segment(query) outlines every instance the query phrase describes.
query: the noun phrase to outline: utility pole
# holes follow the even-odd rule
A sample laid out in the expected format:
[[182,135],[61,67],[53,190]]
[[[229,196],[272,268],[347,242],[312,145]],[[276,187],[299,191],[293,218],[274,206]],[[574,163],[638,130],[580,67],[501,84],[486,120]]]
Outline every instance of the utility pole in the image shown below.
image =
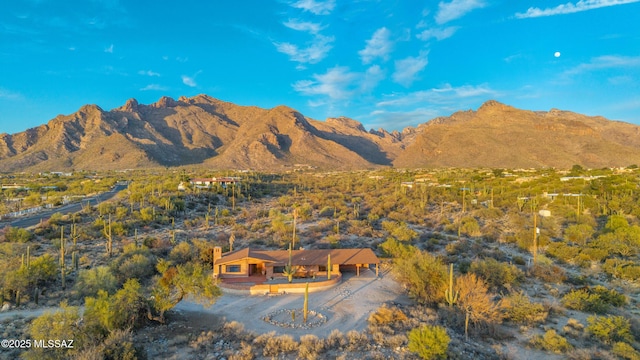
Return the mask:
[[533,238],[533,262],[534,266],[535,266],[537,259],[537,215],[534,211],[534,220],[533,231],[534,229]]

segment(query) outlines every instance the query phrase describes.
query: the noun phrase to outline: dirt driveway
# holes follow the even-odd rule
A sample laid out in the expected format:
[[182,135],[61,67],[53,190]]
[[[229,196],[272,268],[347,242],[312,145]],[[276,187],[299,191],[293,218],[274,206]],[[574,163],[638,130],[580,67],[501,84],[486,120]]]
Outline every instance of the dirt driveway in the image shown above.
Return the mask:
[[384,303],[410,303],[400,286],[388,271],[381,272],[378,278],[372,270],[362,271],[360,277],[347,273],[343,275],[343,282],[335,287],[325,291],[316,292],[309,294],[309,309],[322,313],[327,319],[326,323],[310,329],[296,329],[279,327],[268,323],[261,319],[267,315],[281,309],[301,309],[303,305],[303,294],[289,294],[273,296],[261,295],[245,295],[225,294],[218,299],[216,303],[209,307],[188,301],[183,301],[172,310],[187,318],[207,314],[211,314],[225,321],[236,321],[244,325],[245,330],[260,334],[275,331],[276,335],[289,334],[298,340],[301,335],[312,334],[325,339],[335,328],[345,333],[351,330],[363,331],[366,327],[368,316]]

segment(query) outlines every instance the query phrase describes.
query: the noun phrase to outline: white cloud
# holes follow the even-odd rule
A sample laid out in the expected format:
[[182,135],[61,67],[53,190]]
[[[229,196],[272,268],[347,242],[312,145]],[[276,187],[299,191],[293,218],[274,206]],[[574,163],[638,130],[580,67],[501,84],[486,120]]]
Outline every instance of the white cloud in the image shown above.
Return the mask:
[[604,69],[619,68],[640,67],[640,56],[632,57],[609,55],[594,58],[588,63],[581,64],[569,70],[564,73],[565,76],[571,76],[587,72]]
[[337,66],[330,69],[324,74],[314,74],[313,76],[314,80],[302,80],[298,81],[292,85],[295,91],[297,91],[305,95],[319,95],[326,96],[334,100],[340,100],[348,98],[353,91],[352,88],[354,80],[357,78],[357,74],[350,71],[348,67]]
[[105,48],[104,52],[109,53],[113,53],[114,47],[114,46],[112,43],[109,47]]
[[380,82],[380,81],[384,80],[386,76],[384,71],[378,65],[374,65],[369,67],[365,73],[361,82],[361,90],[365,92],[372,91]]
[[633,84],[633,79],[632,77],[627,75],[622,75],[624,76],[616,76],[609,78],[608,77],[608,82],[613,85],[622,85]]
[[460,27],[452,26],[451,27],[441,28],[436,28],[424,30],[419,34],[415,36],[419,39],[425,41],[429,40],[430,38],[434,38],[439,41],[450,37],[454,35],[459,28]]
[[335,0],[318,1],[316,0],[299,0],[291,4],[292,7],[301,9],[312,13],[316,15],[326,15],[330,14],[335,7]]
[[167,91],[168,89],[167,87],[159,85],[160,84],[150,84],[140,89],[140,91]]
[[18,100],[23,98],[23,96],[19,93],[5,89],[1,87],[0,88],[0,99],[11,100]]
[[314,35],[319,33],[324,28],[320,23],[307,22],[295,19],[289,19],[288,21],[283,23],[283,25],[291,29],[298,31],[308,32]]
[[389,38],[390,36],[390,31],[386,27],[382,27],[374,32],[370,40],[366,40],[366,47],[358,52],[364,64],[368,64],[376,58],[382,58],[383,60],[387,60],[388,56],[392,49],[393,43]]
[[195,79],[198,74],[202,72],[200,71],[199,71],[193,76],[182,75],[182,77],[181,77],[184,84],[190,87],[196,87],[197,85]]
[[138,71],[138,74],[141,75],[153,77],[160,77],[160,74],[156,72],[154,72],[150,70],[142,70]]
[[427,56],[429,52],[425,52],[416,57],[408,57],[404,59],[395,61],[395,71],[392,76],[393,80],[398,83],[408,88],[416,79],[418,74],[427,66],[428,62]]
[[437,14],[435,15],[435,19],[438,24],[443,24],[450,21],[457,19],[476,9],[484,7],[486,5],[484,0],[452,0],[450,3],[440,2]]
[[335,38],[331,36],[316,35],[306,48],[299,48],[297,45],[286,42],[280,43],[273,43],[276,47],[277,51],[289,55],[290,60],[302,63],[308,63],[315,64],[325,58],[328,53],[332,48],[332,43]]
[[461,99],[480,97],[495,97],[500,94],[492,89],[486,84],[476,85],[478,86],[466,85],[458,87],[453,87],[449,84],[446,84],[439,88],[435,88],[413,92],[406,94],[396,94],[389,96],[387,100],[381,101],[375,105],[379,107],[394,106],[408,106],[423,103],[428,103],[445,104],[457,101]]
[[374,89],[385,77],[385,72],[377,65],[373,65],[364,72],[353,72],[348,67],[338,66],[329,69],[323,74],[314,74],[311,80],[301,80],[291,84],[294,90],[304,95],[315,97],[308,102],[311,107],[328,106],[332,107],[337,104],[343,102],[348,102],[352,97],[368,93]]
[[391,126],[395,129],[402,129],[408,127],[413,127],[417,124],[423,123],[438,116],[444,115],[438,108],[428,108],[422,107],[405,111],[396,111],[376,110],[368,114],[375,119],[367,122],[367,126],[374,128],[383,128],[389,130]]
[[556,6],[557,7],[543,9],[532,7],[528,9],[525,13],[516,13],[515,18],[528,18],[549,16],[573,13],[605,7],[634,3],[640,1],[640,0],[581,0],[574,4],[570,2]]

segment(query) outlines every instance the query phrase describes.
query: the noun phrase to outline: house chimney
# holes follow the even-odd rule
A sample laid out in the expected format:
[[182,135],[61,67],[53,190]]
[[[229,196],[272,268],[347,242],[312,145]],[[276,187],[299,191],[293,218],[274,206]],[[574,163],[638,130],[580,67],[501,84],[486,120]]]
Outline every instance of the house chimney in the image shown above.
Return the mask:
[[220,258],[221,260],[222,254],[222,248],[218,246],[214,247],[214,253],[213,257],[214,265]]
[[221,259],[222,255],[222,248],[218,246],[215,246],[213,250],[213,274],[214,278],[218,276],[219,274],[219,267],[216,263]]

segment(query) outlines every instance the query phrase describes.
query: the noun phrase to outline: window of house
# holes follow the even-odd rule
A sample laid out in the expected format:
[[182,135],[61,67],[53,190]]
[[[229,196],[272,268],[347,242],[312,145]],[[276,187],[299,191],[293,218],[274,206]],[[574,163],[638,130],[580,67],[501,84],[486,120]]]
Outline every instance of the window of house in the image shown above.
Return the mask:
[[284,266],[274,266],[273,271],[275,273],[283,273],[285,268]]
[[231,273],[237,273],[241,272],[241,266],[239,265],[227,265],[226,268],[226,272]]

